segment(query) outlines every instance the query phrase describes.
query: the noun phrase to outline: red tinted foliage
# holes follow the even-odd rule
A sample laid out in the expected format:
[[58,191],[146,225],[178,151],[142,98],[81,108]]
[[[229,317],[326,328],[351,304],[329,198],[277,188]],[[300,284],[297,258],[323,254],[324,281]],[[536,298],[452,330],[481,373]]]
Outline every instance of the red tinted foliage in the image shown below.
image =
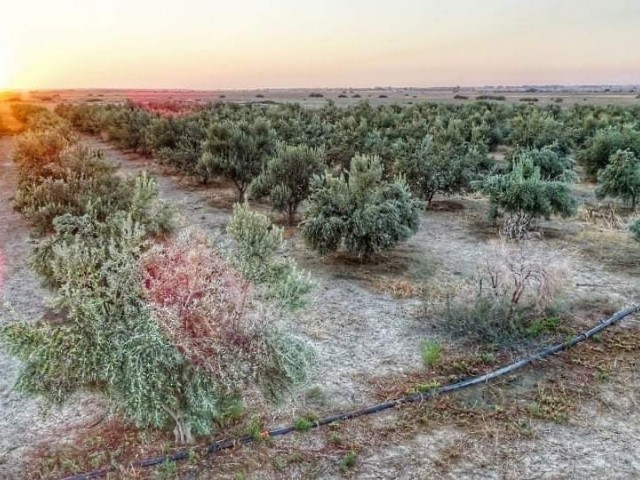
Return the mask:
[[167,245],[154,248],[143,257],[144,288],[163,330],[185,357],[196,365],[210,370],[215,369],[224,356],[246,349],[250,343],[250,334],[246,330],[246,306],[250,286],[240,275],[215,249],[208,245],[204,235],[190,231]]
[[196,100],[160,100],[128,99],[128,103],[147,112],[165,117],[173,117],[187,115],[203,108],[204,104]]

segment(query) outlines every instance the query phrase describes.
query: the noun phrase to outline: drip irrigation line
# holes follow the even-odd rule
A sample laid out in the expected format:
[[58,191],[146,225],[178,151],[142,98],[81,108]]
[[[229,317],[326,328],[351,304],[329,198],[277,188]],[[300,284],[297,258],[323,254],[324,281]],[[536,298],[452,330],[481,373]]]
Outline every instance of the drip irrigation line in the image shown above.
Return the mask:
[[[562,343],[543,349],[532,355],[508,364],[485,374],[460,380],[460,381],[435,388],[425,392],[420,392],[352,411],[331,415],[313,422],[311,428],[316,429],[323,426],[360,417],[377,413],[404,405],[421,402],[437,396],[465,389],[474,386],[485,383],[520,369],[534,362],[539,361],[573,347],[591,338],[611,326],[636,313],[640,312],[640,305],[634,305],[616,313],[611,317],[598,323],[592,328]],[[188,459],[193,449],[184,449],[172,454],[156,456],[134,462],[128,465],[132,468],[148,468],[168,462],[176,462]],[[195,447],[209,455],[225,450],[252,443],[254,438],[248,435],[232,439],[220,440],[203,447]],[[114,470],[113,466],[67,477],[62,480],[86,480],[103,477]],[[291,425],[283,427],[275,428],[262,433],[262,437],[266,438],[283,436],[296,431],[296,426]]]

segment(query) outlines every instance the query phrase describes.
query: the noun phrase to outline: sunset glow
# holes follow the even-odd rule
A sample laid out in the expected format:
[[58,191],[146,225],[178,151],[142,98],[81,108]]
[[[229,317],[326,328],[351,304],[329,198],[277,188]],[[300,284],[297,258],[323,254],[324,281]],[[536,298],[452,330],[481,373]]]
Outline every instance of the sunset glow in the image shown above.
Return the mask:
[[[320,2],[298,2],[293,0],[214,2],[203,0],[115,0],[103,2],[25,0],[2,6],[6,21],[0,36],[0,86],[19,88],[117,87],[158,88],[227,88],[404,85],[426,86],[449,85],[585,83],[634,83],[640,81],[640,57],[634,47],[640,43],[640,3],[636,0],[538,0],[531,2],[504,0],[442,2],[434,0],[400,0],[392,3],[382,2],[324,0]],[[7,64],[10,53],[14,66]]]
[[9,85],[10,80],[11,70],[12,61],[10,51],[6,43],[0,43],[0,89],[5,88]]

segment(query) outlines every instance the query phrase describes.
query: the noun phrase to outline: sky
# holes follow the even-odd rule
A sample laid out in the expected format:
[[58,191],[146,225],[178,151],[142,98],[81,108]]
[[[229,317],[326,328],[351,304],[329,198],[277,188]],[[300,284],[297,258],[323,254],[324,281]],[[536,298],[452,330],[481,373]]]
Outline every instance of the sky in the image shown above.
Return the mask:
[[524,85],[528,84],[640,84],[640,0],[317,0],[220,1],[210,0],[5,0],[0,8],[0,88],[169,88],[222,89],[320,87]]

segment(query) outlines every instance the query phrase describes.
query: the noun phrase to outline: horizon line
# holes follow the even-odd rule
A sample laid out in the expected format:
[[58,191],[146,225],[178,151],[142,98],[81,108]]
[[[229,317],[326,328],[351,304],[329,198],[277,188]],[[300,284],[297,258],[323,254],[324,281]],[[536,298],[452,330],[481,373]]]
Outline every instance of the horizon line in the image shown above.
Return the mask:
[[51,91],[90,91],[95,90],[118,91],[172,91],[195,92],[234,91],[262,91],[266,90],[279,91],[306,90],[386,90],[394,89],[401,90],[442,90],[455,89],[466,90],[497,88],[507,89],[524,88],[567,88],[571,87],[592,88],[640,88],[640,83],[597,83],[593,84],[587,83],[583,84],[579,83],[560,84],[556,83],[525,83],[523,84],[513,84],[459,85],[417,86],[381,85],[362,87],[340,86],[329,86],[265,87],[229,88],[157,87],[44,87],[22,88],[0,88],[0,92]]

